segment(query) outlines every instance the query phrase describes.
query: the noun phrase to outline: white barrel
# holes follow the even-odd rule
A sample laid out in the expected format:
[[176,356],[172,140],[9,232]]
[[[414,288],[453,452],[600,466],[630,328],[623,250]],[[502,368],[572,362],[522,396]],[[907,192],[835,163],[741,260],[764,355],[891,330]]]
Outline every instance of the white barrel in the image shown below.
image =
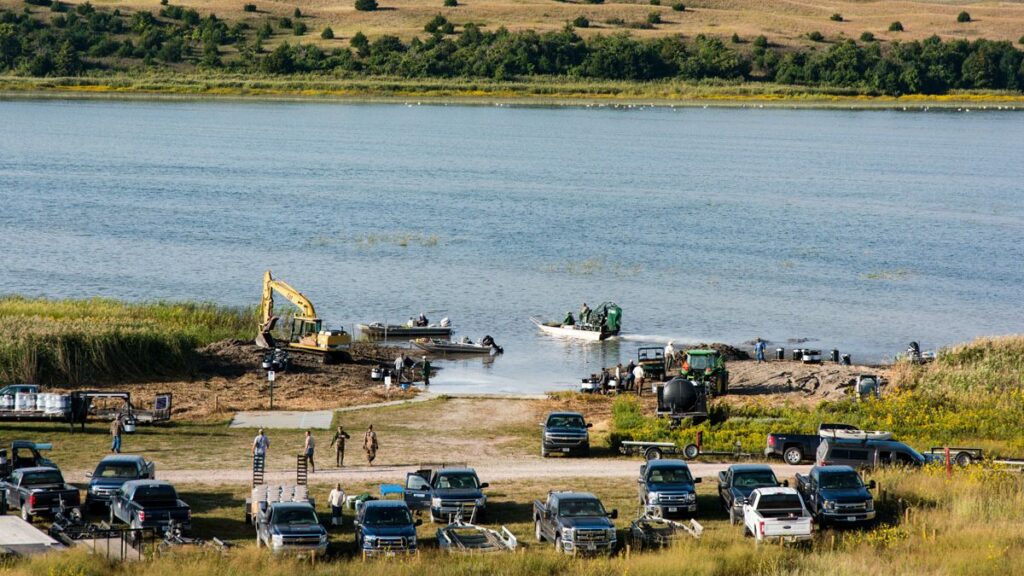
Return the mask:
[[15,396],[10,394],[6,394],[0,397],[0,410],[13,410],[15,405]]
[[41,410],[48,413],[52,411],[52,402],[51,398],[52,394],[48,393],[41,393],[37,395],[37,409]]
[[55,404],[56,408],[56,411],[63,414],[70,413],[71,399],[70,395],[66,394],[60,394],[56,396]]
[[15,397],[15,410],[20,411],[29,411],[35,409],[36,395],[32,393],[17,393]]

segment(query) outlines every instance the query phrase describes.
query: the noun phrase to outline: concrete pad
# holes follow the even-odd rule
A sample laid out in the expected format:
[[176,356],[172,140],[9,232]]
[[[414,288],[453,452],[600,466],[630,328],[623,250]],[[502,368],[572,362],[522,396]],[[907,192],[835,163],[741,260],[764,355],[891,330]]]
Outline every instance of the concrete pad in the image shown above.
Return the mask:
[[64,546],[40,530],[16,516],[5,515],[0,517],[0,548],[5,549],[13,553],[21,555],[43,552],[54,549],[62,549]]
[[333,417],[334,410],[322,410],[320,411],[252,411],[236,413],[229,427],[234,428],[296,429],[330,429]]

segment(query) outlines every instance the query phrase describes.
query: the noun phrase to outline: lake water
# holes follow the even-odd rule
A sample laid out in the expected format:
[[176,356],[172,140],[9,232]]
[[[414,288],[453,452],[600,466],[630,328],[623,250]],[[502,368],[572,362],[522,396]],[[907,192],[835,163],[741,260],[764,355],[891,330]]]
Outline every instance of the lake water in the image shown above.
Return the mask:
[[[268,268],[306,293],[329,324],[405,320],[424,309],[434,321],[449,315],[462,335],[492,335],[506,352],[492,362],[449,362],[434,383],[437,390],[531,392],[571,387],[592,370],[633,356],[640,342],[745,342],[759,336],[789,349],[788,339],[811,339],[807,345],[851,353],[855,360],[881,361],[917,339],[928,349],[981,335],[1024,332],[1024,114],[820,110],[610,109],[195,102],[0,101],[0,229],[5,292],[62,297],[100,296],[131,299],[206,299],[239,306],[258,303],[262,271]],[[600,344],[566,343],[540,335],[528,320],[532,314],[559,318],[585,301],[592,306],[612,299],[624,309],[625,341]]]

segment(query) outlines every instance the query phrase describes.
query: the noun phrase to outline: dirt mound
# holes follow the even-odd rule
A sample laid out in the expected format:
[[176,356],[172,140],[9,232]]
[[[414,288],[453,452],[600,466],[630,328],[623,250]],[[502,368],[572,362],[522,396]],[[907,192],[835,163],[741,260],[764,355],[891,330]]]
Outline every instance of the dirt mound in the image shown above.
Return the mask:
[[822,364],[805,364],[794,361],[772,361],[761,363],[750,361],[741,361],[729,364],[730,379],[729,383],[730,393],[726,398],[729,402],[743,403],[760,398],[766,398],[773,402],[817,403],[822,400],[836,400],[848,395],[860,374],[874,374],[880,377],[884,389],[889,379],[887,368],[861,366],[846,366],[827,362]]
[[702,343],[695,346],[689,347],[687,349],[712,349],[718,351],[727,361],[750,360],[750,354],[742,349],[723,343],[714,343],[706,344]]

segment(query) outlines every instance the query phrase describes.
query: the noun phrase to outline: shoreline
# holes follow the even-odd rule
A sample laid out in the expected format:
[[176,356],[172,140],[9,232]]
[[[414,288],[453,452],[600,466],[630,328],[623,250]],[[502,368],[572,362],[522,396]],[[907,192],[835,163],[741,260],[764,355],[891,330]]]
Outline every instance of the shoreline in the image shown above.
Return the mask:
[[154,78],[36,78],[0,77],[0,101],[31,100],[55,100],[189,102],[279,102],[292,103],[490,106],[571,108],[693,108],[870,110],[925,111],[1024,111],[1024,94],[986,93],[956,93],[939,95],[879,96],[806,91],[786,86],[739,85],[718,87],[636,83],[588,84],[581,90],[544,81],[506,84],[483,82],[460,86],[410,80],[381,81],[372,79],[355,81],[323,80],[209,79],[180,79],[170,76]]

